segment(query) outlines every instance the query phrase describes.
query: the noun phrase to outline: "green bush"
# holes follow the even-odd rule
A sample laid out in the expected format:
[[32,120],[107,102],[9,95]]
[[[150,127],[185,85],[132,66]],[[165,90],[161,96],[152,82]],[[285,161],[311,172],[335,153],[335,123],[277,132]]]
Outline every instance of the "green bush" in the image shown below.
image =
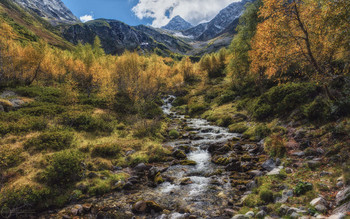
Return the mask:
[[348,185],[346,186],[350,185],[350,162],[348,161],[343,167],[343,176],[345,185]]
[[255,135],[258,139],[262,139],[268,136],[271,132],[271,130],[264,124],[260,124],[262,125],[257,125],[259,126],[255,127],[254,133]]
[[108,144],[103,144],[94,146],[91,152],[91,155],[95,157],[110,158],[117,158],[120,154],[122,149],[120,145],[119,144],[111,143],[106,143]]
[[145,102],[140,108],[139,112],[142,117],[148,119],[152,119],[160,116],[164,113],[163,112],[161,108],[161,107],[154,102]]
[[74,134],[68,131],[50,131],[42,133],[38,136],[30,139],[24,144],[25,148],[33,148],[36,150],[52,150],[57,151],[66,149],[70,148],[73,142],[74,138]]
[[171,152],[162,146],[160,145],[156,146],[152,146],[148,148],[147,153],[149,156],[149,162],[163,162],[167,160],[167,157],[171,155]]
[[[206,103],[210,102],[217,97],[218,97],[219,93],[218,95],[218,91],[214,90],[215,91],[209,91],[205,94],[204,98],[205,102],[208,102]],[[186,103],[182,104],[183,105]]]
[[64,112],[65,112],[65,108],[62,106],[51,103],[34,102],[23,108],[19,110],[19,111],[24,114],[34,116],[55,116]]
[[66,113],[62,114],[61,118],[61,122],[63,125],[71,127],[79,131],[94,132],[98,131],[101,132],[105,132],[109,133],[113,132],[114,128],[112,124],[105,121],[103,119],[94,117],[87,113],[75,112],[68,112],[70,113]]
[[274,202],[274,196],[273,192],[267,189],[262,189],[259,193],[260,200],[264,202],[266,204]]
[[236,98],[237,96],[235,92],[230,90],[229,91],[225,91],[225,93],[224,93],[219,97],[218,102],[219,105],[223,105],[227,103],[233,102]]
[[36,98],[37,102],[38,101],[53,103],[58,103],[62,94],[62,92],[60,89],[52,87],[32,86],[28,87],[19,87],[15,89],[15,92],[22,96],[33,98]]
[[135,108],[133,100],[130,98],[128,94],[127,94],[120,93],[116,94],[114,103],[113,104],[113,109],[118,113],[127,115],[130,114],[136,114],[137,112]]
[[207,105],[198,103],[194,104],[192,104],[188,106],[189,108],[189,114],[192,115],[197,115],[202,113],[207,109]]
[[286,84],[280,85],[273,87],[268,91],[257,99],[256,103],[252,106],[252,114],[254,118],[261,120],[275,115],[280,116],[284,115],[297,108],[301,105],[307,103],[314,98],[317,94],[318,88],[315,84],[309,83],[288,83]]
[[180,135],[178,131],[176,130],[171,130],[169,133],[170,138],[176,139],[179,138]]
[[307,192],[313,190],[313,185],[311,183],[307,182],[299,182],[296,186],[294,190],[296,195],[299,196],[303,195]]
[[13,167],[19,164],[23,159],[23,158],[21,155],[22,150],[17,148],[12,148],[11,146],[7,145],[2,145],[0,148],[0,172],[5,169]]
[[326,100],[320,96],[318,96],[313,102],[305,106],[304,107],[304,115],[311,121],[323,121],[328,120],[331,114],[331,104]]
[[[47,122],[45,119],[38,117],[29,117],[25,118],[21,116],[20,117],[12,120],[9,117],[5,118],[1,118],[0,125],[0,135],[12,134],[16,134],[27,133],[31,131],[40,131],[44,130],[47,126]],[[0,116],[4,115],[6,113],[0,113]],[[17,114],[12,114],[15,115],[19,115]]]
[[176,107],[176,106],[180,106],[185,105],[188,103],[188,99],[184,97],[178,97],[173,101],[172,105]]
[[8,218],[16,216],[16,211],[13,211],[14,209],[19,208],[22,210],[30,209],[31,211],[41,209],[47,207],[48,203],[47,200],[52,196],[50,189],[45,187],[37,186],[33,186],[25,185],[27,186],[15,187],[7,189],[3,189],[0,195],[0,208],[1,216]]
[[243,133],[248,130],[248,127],[243,123],[236,123],[229,126],[229,131],[233,133]]
[[231,124],[232,124],[233,120],[231,116],[223,116],[223,117],[217,120],[216,123],[218,126],[227,127]]
[[81,153],[76,151],[66,150],[64,151],[58,152],[54,154],[48,158],[48,164],[42,175],[41,179],[45,181],[49,185],[66,186],[80,179],[82,175],[83,169],[81,163],[83,161],[83,157]]
[[158,120],[147,120],[141,119],[133,126],[134,132],[134,136],[139,138],[150,137],[154,137],[158,136],[161,128],[161,122]]

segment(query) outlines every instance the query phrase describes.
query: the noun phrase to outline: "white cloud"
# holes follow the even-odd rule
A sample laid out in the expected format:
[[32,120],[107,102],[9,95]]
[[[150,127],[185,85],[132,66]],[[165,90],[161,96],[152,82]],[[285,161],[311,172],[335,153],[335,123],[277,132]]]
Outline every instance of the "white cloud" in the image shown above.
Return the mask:
[[93,20],[94,20],[93,16],[91,15],[83,15],[85,16],[81,16],[80,19],[83,23]]
[[138,4],[132,9],[132,10],[139,19],[152,18],[153,20],[152,26],[156,27],[160,27],[164,26],[175,16],[179,15],[192,24],[196,25],[204,21],[208,21],[215,17],[220,11],[231,3],[239,1],[241,0],[139,0]]

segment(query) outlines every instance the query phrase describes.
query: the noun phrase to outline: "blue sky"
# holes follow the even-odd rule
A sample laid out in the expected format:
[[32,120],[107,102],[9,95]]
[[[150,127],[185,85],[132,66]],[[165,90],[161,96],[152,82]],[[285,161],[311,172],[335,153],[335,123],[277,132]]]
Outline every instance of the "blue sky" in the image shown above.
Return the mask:
[[165,26],[172,18],[178,15],[194,25],[204,22],[208,22],[217,15],[220,11],[231,3],[236,2],[241,0],[62,0],[71,11],[79,18],[86,18],[80,20],[88,20],[100,18],[114,19],[119,20],[133,26],[141,24],[150,25],[157,27]]
[[139,2],[136,0],[62,0],[69,9],[79,18],[85,15],[92,15],[94,19],[99,18],[115,19],[126,23],[130,25],[146,24],[151,24],[153,19],[147,18],[142,20],[136,17],[136,15],[132,12],[132,8]]

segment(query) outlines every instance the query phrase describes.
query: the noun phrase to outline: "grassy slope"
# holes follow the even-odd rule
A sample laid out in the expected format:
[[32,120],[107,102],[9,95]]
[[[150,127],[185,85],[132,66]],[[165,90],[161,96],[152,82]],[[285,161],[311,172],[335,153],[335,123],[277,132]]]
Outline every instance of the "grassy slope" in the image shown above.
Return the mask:
[[[178,99],[177,110],[207,119],[215,124],[228,127],[233,132],[243,133],[243,138],[258,142],[264,138],[266,154],[274,158],[280,157],[284,167],[289,169],[288,174],[284,169],[278,176],[263,176],[257,179],[258,187],[244,200],[240,213],[245,213],[251,210],[258,212],[258,206],[267,206],[270,215],[279,215],[281,204],[262,200],[267,190],[274,198],[282,196],[283,188],[297,191],[299,182],[310,182],[313,186],[312,190],[300,195],[295,195],[284,204],[290,207],[306,207],[316,212],[314,207],[310,206],[309,202],[321,194],[330,203],[334,204],[336,193],[342,188],[336,185],[340,180],[347,181],[349,176],[343,170],[343,162],[348,161],[348,143],[350,139],[347,133],[350,129],[348,117],[343,117],[338,120],[310,121],[299,115],[306,106],[315,99],[306,100],[303,106],[295,106],[293,113],[287,112],[280,116],[275,115],[263,120],[254,119],[252,112],[252,107],[257,101],[259,97],[239,98],[235,101],[236,96],[227,99],[230,88],[230,81],[217,79],[197,86],[191,87],[187,95]],[[321,162],[315,165],[309,164],[311,157],[318,158]],[[299,157],[292,154],[298,151],[303,151],[306,155]],[[285,102],[284,104],[293,104],[293,102]]]
[[60,36],[60,32],[59,27],[53,27],[50,23],[34,14],[27,12],[15,4],[7,0],[5,0],[0,2],[0,19],[5,22],[12,26],[17,33],[19,40],[26,41],[37,41],[38,38],[43,39],[51,45],[66,49],[70,49],[74,46],[65,40]]

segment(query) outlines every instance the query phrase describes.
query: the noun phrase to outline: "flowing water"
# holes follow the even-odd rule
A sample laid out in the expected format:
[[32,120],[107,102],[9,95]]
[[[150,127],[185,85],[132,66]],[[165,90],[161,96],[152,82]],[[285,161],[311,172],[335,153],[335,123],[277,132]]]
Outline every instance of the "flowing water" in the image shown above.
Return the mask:
[[[193,151],[186,155],[188,159],[194,161],[198,164],[194,166],[184,166],[180,165],[172,166],[163,174],[175,178],[174,182],[170,183],[163,183],[154,190],[160,196],[167,197],[174,201],[178,201],[182,205],[191,211],[202,217],[213,217],[222,215],[222,206],[227,206],[227,202],[231,194],[232,190],[229,178],[226,174],[214,174],[221,170],[224,171],[222,167],[216,165],[211,162],[211,155],[208,151],[208,147],[212,144],[223,144],[235,137],[239,137],[239,134],[230,133],[228,129],[212,125],[208,121],[201,119],[196,119],[192,118],[186,119],[184,115],[179,115],[171,110],[172,106],[172,102],[176,97],[170,96],[164,100],[163,112],[172,119],[178,119],[183,120],[190,129],[194,140],[177,141],[166,143],[173,147],[190,146]],[[192,184],[184,185],[179,184],[185,178],[190,178]],[[186,215],[175,213],[168,218],[181,218]]]
[[[214,165],[211,161],[212,157],[208,150],[211,145],[223,145],[233,138],[240,137],[239,134],[229,133],[228,129],[212,125],[206,120],[194,118],[189,118],[172,111],[172,103],[176,97],[170,96],[164,99],[163,112],[171,119],[173,127],[184,133],[184,137],[180,140],[165,143],[164,145],[173,147],[175,150],[186,147],[190,151],[187,154],[187,159],[197,162],[196,166],[174,165],[170,165],[170,163],[159,164],[157,168],[163,169],[161,176],[167,181],[154,188],[147,186],[147,180],[142,182],[145,176],[141,176],[139,183],[131,190],[124,190],[98,198],[93,198],[84,201],[94,204],[99,209],[103,209],[112,210],[116,212],[129,212],[131,215],[131,205],[139,200],[151,200],[170,211],[166,214],[155,213],[141,218],[172,219],[187,219],[191,214],[199,218],[231,218],[224,215],[224,210],[230,207],[229,201],[235,196],[233,187],[231,189],[229,174],[225,171],[223,166]],[[107,216],[99,217],[100,218],[113,218]],[[187,126],[187,131],[183,128]],[[95,218],[95,216],[86,218]]]

